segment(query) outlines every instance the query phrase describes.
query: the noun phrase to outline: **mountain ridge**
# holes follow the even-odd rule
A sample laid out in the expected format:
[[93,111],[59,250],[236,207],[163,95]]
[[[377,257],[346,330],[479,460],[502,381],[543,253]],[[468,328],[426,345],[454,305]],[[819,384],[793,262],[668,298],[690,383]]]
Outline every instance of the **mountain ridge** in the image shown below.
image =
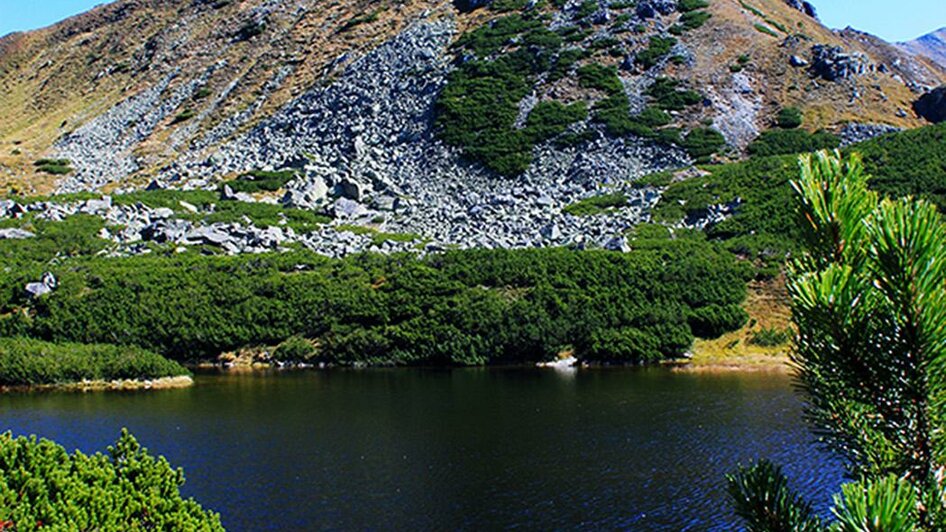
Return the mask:
[[915,55],[925,56],[940,65],[946,67],[946,26],[911,41],[900,43],[897,45]]

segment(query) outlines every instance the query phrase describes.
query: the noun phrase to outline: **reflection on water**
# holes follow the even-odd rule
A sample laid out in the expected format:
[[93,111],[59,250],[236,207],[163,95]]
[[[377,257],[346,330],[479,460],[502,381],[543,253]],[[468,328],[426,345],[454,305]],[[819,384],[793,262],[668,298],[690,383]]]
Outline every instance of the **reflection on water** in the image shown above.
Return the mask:
[[386,529],[601,528],[693,530],[730,530],[734,522],[725,497],[723,476],[737,465],[765,456],[784,464],[795,485],[824,508],[841,480],[839,466],[814,448],[786,376],[751,374],[693,375],[657,370],[583,370],[570,372],[524,369],[398,370],[232,375],[200,375],[194,388],[159,392],[25,395],[0,396],[0,430],[43,436],[84,451],[105,450],[125,425],[150,449],[185,469],[188,479],[183,491],[222,514],[224,522],[232,530],[291,529]]

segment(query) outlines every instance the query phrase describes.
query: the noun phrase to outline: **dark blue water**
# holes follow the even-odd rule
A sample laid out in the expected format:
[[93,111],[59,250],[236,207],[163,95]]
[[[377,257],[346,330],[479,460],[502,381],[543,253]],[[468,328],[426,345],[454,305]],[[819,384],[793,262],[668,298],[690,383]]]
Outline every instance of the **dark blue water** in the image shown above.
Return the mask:
[[800,405],[785,376],[758,374],[683,374],[660,370],[585,370],[573,373],[520,369],[342,371],[259,375],[201,375],[192,389],[157,392],[17,395],[0,397],[0,431],[39,435],[86,452],[102,450],[127,426],[146,447],[184,468],[188,479],[183,492],[222,514],[224,524],[232,530],[393,529],[433,529],[560,528],[658,530],[731,530],[735,524],[724,492],[724,475],[740,464],[765,456],[784,465],[794,484],[823,510],[842,479],[838,464],[816,449],[801,419]]

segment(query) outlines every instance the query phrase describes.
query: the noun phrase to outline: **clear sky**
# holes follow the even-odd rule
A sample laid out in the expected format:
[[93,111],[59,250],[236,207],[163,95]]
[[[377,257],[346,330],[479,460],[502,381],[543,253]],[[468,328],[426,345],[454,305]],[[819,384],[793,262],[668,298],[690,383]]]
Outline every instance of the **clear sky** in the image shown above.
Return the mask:
[[[831,27],[842,28],[849,25],[880,36],[889,41],[909,40],[934,30],[946,26],[946,0],[813,0],[823,21]],[[32,29],[42,27],[83,11],[103,2],[103,0],[0,0],[0,35],[15,31]]]
[[830,27],[841,28],[848,26],[872,33],[892,42],[911,40],[915,38],[946,26],[946,0],[809,0],[815,5],[823,22]]

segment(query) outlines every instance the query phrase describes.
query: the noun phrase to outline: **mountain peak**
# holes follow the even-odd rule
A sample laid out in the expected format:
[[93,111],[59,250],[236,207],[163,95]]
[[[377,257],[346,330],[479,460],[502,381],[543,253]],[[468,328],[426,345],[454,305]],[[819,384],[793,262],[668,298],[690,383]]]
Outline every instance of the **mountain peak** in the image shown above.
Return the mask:
[[919,55],[924,56],[934,61],[940,65],[946,68],[946,26],[935,31],[920,37],[912,41],[898,44],[900,47],[915,55]]

